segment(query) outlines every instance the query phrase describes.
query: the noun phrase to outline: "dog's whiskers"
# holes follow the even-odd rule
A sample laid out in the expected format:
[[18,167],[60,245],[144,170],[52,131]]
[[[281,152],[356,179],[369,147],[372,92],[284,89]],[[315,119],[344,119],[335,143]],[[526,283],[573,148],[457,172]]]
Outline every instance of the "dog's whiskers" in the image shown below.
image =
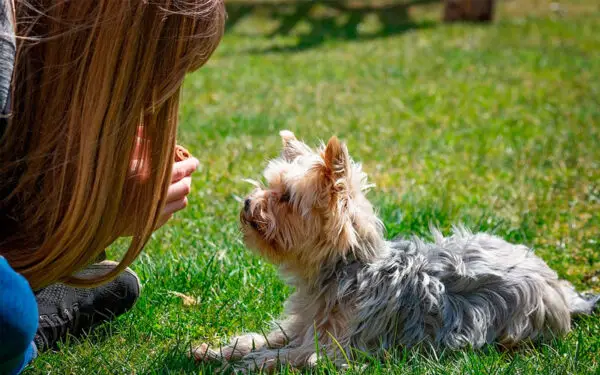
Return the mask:
[[262,184],[260,182],[253,179],[243,178],[242,181],[250,184],[259,189],[263,188],[262,187]]

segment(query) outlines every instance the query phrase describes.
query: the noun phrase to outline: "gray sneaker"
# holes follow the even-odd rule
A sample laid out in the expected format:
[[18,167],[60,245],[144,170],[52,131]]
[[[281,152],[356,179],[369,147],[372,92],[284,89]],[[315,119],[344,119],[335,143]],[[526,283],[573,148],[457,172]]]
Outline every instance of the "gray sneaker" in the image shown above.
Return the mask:
[[[128,267],[126,270],[110,282],[104,285],[92,288],[77,288],[58,283],[49,286],[40,290],[35,293],[39,311],[39,325],[34,341],[39,351],[43,351],[55,348],[56,344],[70,335],[77,337],[89,331],[94,327],[102,323],[109,321],[126,312],[134,305],[139,296],[141,288],[138,276]],[[87,277],[108,272],[116,266],[116,262],[104,260],[98,263],[93,264],[77,274],[78,276]]]

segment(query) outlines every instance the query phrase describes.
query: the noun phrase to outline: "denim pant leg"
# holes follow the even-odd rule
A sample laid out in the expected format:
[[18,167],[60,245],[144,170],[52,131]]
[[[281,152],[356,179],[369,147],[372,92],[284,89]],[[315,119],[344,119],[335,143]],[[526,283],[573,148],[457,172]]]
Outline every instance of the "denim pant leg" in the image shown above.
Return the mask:
[[26,279],[14,271],[3,257],[0,257],[0,374],[17,374],[32,360],[36,353],[33,341],[37,329],[38,319],[38,309],[34,294]]

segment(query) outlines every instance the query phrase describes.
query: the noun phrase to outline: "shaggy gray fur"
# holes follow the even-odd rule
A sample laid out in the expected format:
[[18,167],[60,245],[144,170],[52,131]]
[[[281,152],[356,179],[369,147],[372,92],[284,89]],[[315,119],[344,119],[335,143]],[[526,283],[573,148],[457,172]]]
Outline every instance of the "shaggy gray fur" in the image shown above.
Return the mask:
[[510,345],[526,339],[538,339],[569,332],[571,314],[590,314],[599,298],[587,300],[578,294],[568,282],[559,280],[555,272],[530,250],[524,246],[511,244],[497,237],[483,233],[473,234],[464,228],[455,228],[452,236],[444,238],[437,230],[433,231],[435,243],[425,243],[419,239],[400,239],[387,243],[388,248],[381,252],[376,260],[367,264],[339,262],[336,268],[322,274],[316,294],[326,294],[325,299],[332,304],[338,303],[355,311],[347,334],[352,347],[370,351],[399,346],[411,346],[423,342],[454,349],[465,347],[481,347],[487,343],[500,342]]
[[287,363],[297,368],[316,364],[315,340],[319,341],[322,350],[339,365],[346,365],[340,349],[350,355],[353,348],[373,354],[395,347],[410,347],[423,342],[437,348],[459,349],[467,347],[479,348],[488,343],[499,343],[510,347],[528,339],[536,341],[566,334],[570,329],[571,317],[578,314],[591,314],[600,297],[586,298],[577,293],[570,283],[563,280],[527,247],[509,243],[498,237],[483,233],[474,234],[459,226],[450,237],[443,237],[437,230],[433,231],[434,243],[426,243],[417,238],[383,242],[384,247],[378,250],[374,260],[340,260],[335,266],[322,269],[316,283],[307,285],[292,276],[289,281],[297,290],[286,302],[286,318],[267,336],[253,333],[234,338],[229,346],[214,351],[204,345],[193,352],[197,359],[227,360],[241,359],[240,369],[275,369],[278,362]]

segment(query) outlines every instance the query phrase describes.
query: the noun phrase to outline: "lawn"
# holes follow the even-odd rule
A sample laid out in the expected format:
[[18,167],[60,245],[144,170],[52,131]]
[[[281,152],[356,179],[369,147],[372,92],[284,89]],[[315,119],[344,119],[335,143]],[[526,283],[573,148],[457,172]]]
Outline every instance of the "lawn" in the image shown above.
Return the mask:
[[[133,267],[143,281],[143,295],[132,311],[113,323],[102,326],[88,337],[63,343],[58,352],[42,354],[25,374],[130,374],[207,373],[213,369],[200,367],[184,356],[191,343],[207,342],[217,344],[242,331],[267,329],[267,322],[282,313],[282,304],[290,291],[280,279],[276,269],[248,251],[242,243],[237,222],[240,198],[250,191],[243,178],[258,178],[267,160],[279,154],[279,129],[289,129],[312,145],[335,134],[347,142],[352,157],[362,162],[377,188],[370,195],[385,222],[388,236],[416,234],[427,236],[430,221],[447,231],[453,223],[463,222],[473,229],[491,231],[507,239],[532,246],[559,274],[584,290],[600,290],[600,4],[594,0],[564,0],[558,8],[545,0],[500,1],[494,24],[439,24],[439,6],[421,6],[410,10],[411,19],[385,26],[372,15],[361,20],[357,31],[344,25],[349,16],[329,11],[316,12],[316,20],[302,20],[290,33],[278,28],[278,21],[260,11],[234,24],[210,64],[187,79],[183,96],[179,141],[201,160],[188,207],[155,235]],[[351,368],[350,373],[363,373],[580,374],[600,372],[600,315],[579,321],[571,335],[549,344],[508,353],[489,348],[484,351],[432,354],[398,350],[386,357],[384,363],[365,360],[366,369]],[[196,304],[186,305],[173,291],[194,297]],[[122,242],[109,251],[115,257],[123,249]],[[326,363],[319,371],[325,373],[331,369]]]

